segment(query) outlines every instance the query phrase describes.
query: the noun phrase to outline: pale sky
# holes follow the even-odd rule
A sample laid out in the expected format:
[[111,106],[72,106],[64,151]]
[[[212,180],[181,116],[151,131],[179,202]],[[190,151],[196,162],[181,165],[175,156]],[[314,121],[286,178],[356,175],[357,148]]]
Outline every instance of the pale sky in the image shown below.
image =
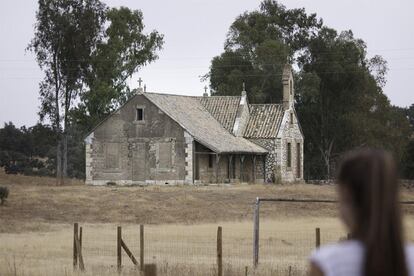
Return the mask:
[[[176,0],[172,1],[148,0],[103,0],[110,6],[126,6],[132,9],[142,9],[147,32],[154,29],[165,35],[164,49],[159,53],[159,59],[133,76],[129,83],[132,88],[136,88],[138,76],[143,79],[148,91],[194,95],[201,95],[206,84],[200,82],[200,76],[208,72],[211,58],[223,52],[223,44],[230,25],[238,15],[245,11],[251,11],[259,6],[259,0]],[[412,13],[414,9],[414,0],[337,0],[333,1],[323,0],[281,0],[280,2],[289,8],[305,7],[308,13],[315,12],[324,20],[325,24],[340,31],[351,29],[356,37],[361,38],[367,43],[369,55],[381,54],[388,62],[389,67],[388,82],[384,90],[393,105],[406,106],[414,104],[414,21]],[[33,0],[1,0],[0,8],[0,125],[11,120],[18,126],[25,125],[31,126],[38,121],[38,84],[43,77],[32,54],[24,51],[32,36],[37,1]]]

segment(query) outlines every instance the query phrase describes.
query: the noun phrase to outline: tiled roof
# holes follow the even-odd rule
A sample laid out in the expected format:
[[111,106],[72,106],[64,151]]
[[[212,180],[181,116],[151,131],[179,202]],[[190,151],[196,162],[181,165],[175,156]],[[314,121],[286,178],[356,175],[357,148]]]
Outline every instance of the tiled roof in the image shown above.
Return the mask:
[[143,93],[143,95],[179,124],[200,143],[218,153],[256,153],[263,154],[267,152],[266,150],[259,146],[242,137],[237,137],[233,135],[222,126],[204,106],[199,99],[199,97],[183,96],[167,94],[147,93]]
[[276,138],[279,129],[281,124],[284,112],[282,104],[250,104],[250,117],[243,137],[250,138]]
[[214,96],[210,97],[198,97],[203,106],[207,109],[214,118],[230,132],[232,132],[238,109],[241,97],[239,96]]

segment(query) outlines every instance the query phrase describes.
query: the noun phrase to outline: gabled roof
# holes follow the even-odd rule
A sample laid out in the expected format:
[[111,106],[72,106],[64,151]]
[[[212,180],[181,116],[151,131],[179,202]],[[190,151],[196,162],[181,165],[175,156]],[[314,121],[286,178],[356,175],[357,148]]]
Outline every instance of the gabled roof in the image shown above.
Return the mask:
[[169,94],[147,93],[143,93],[144,96],[180,125],[200,143],[218,153],[253,153],[264,154],[268,151],[259,146],[242,137],[238,137],[234,136],[221,125],[219,121],[214,118],[201,102],[199,97],[173,95]]
[[241,98],[240,96],[213,96],[211,97],[198,97],[201,103],[218,122],[225,128],[230,132],[232,132]]
[[249,138],[276,138],[283,118],[284,113],[283,104],[250,104],[250,114],[249,121],[245,130],[244,137]]

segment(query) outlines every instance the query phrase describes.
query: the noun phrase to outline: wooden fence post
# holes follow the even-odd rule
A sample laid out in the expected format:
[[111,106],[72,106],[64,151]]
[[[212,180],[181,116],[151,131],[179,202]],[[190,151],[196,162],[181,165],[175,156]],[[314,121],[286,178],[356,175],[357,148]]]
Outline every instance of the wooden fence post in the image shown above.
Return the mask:
[[220,225],[217,230],[217,262],[218,272],[218,276],[222,276],[223,275],[222,258],[222,228]]
[[144,271],[144,225],[141,224],[140,227],[140,270],[143,271]]
[[77,267],[78,259],[77,247],[76,244],[76,240],[78,236],[78,223],[74,223],[74,228],[73,245],[73,265],[74,271]]
[[316,228],[315,231],[315,236],[316,240],[315,238],[316,244],[315,242],[316,248],[319,248],[320,246],[320,228]]
[[121,271],[122,259],[122,255],[121,257],[122,251],[121,251],[122,231],[121,226],[118,226],[117,231],[117,268],[119,273]]
[[82,272],[83,270],[84,272],[85,268],[83,260],[82,250],[80,244],[79,238],[77,236],[75,239],[75,242],[77,250],[77,255],[79,263],[79,267]]
[[135,266],[138,266],[138,263],[134,256],[127,246],[123,240],[122,238],[121,241],[121,245],[122,247],[125,251],[127,255],[128,255]]
[[80,227],[79,230],[79,239],[80,249],[82,249],[82,234],[83,236],[82,231],[82,227]]

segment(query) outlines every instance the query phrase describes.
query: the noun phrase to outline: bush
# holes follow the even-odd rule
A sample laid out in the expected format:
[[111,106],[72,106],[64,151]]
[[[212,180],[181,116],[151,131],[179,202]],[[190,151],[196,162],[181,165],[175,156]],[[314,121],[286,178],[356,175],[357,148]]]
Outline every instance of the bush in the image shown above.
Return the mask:
[[0,187],[0,202],[1,200],[0,204],[3,205],[9,194],[9,191],[7,187]]

